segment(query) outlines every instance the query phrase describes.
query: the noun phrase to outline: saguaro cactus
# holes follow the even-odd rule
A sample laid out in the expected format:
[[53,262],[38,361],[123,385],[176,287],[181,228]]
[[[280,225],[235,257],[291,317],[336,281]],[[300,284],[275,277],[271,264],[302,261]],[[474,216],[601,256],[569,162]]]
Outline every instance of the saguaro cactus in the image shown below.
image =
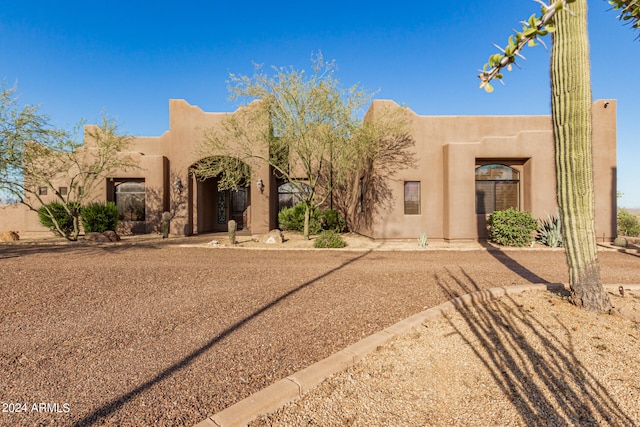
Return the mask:
[[591,109],[592,105],[587,24],[587,0],[578,0],[571,3],[571,13],[559,13],[555,15],[556,30],[553,34],[551,65],[552,116],[556,155],[557,196],[563,225],[563,234],[569,271],[572,299],[575,304],[589,310],[606,311],[611,308],[611,303],[601,283],[597,254],[594,212],[593,169],[591,129],[592,125]]
[[162,213],[162,235],[163,239],[168,238],[169,234],[170,226],[171,215],[170,212],[166,211]]
[[[525,46],[535,46],[537,40],[549,33],[553,34],[551,62],[552,119],[555,146],[557,194],[570,279],[570,284],[573,302],[579,306],[591,311],[608,311],[611,307],[611,303],[601,284],[597,257],[594,210],[592,142],[591,133],[592,121],[591,110],[592,106],[587,25],[587,0],[556,0],[547,5],[543,3],[541,16],[534,14],[527,21],[523,21],[523,29],[510,37],[508,44],[504,49],[497,46],[502,53],[492,55],[480,74],[481,84],[489,93],[494,89],[489,82],[494,79],[502,80],[502,69],[509,69]],[[637,29],[640,16],[640,7],[632,6],[638,0],[614,0],[614,9],[624,8],[621,16],[632,21]]]
[[236,221],[232,219],[228,223],[228,234],[230,243],[234,245],[236,244],[236,233],[237,225]]

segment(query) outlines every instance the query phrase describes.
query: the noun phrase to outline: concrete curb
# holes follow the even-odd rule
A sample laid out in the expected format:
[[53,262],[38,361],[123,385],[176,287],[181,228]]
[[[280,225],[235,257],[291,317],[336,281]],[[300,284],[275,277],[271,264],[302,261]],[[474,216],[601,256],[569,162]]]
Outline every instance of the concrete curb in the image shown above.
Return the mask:
[[[488,289],[467,294],[423,311],[399,322],[352,345],[257,392],[198,423],[193,427],[230,427],[245,426],[260,415],[271,413],[288,403],[298,398],[311,389],[333,375],[345,370],[376,350],[426,322],[436,320],[445,313],[453,311],[460,307],[468,306],[491,300],[506,295],[532,290],[560,290],[567,289],[566,285],[559,283],[509,286]],[[610,284],[603,287],[610,292],[617,292],[620,286],[629,291],[640,291],[640,284],[630,285]]]

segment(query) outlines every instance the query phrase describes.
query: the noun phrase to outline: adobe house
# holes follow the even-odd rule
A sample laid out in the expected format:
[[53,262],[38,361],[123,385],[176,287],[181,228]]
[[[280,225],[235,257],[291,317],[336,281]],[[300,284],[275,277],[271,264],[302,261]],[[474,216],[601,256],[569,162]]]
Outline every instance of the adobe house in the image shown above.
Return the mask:
[[[490,213],[510,207],[529,212],[537,219],[556,212],[556,189],[554,147],[551,116],[421,116],[413,114],[411,118],[411,132],[415,140],[415,151],[418,163],[416,167],[399,171],[390,184],[393,196],[390,210],[376,218],[371,226],[358,231],[375,239],[416,238],[423,232],[428,233],[429,238],[456,241],[486,237],[486,219]],[[609,240],[616,236],[616,102],[612,100],[596,100],[592,106],[595,209],[596,232],[599,239]],[[392,101],[374,101],[372,108],[383,105]]]
[[[556,211],[555,165],[551,118],[547,116],[420,116],[407,109],[410,134],[416,144],[410,148],[416,163],[381,178],[374,184],[365,175],[360,179],[355,231],[375,239],[417,239],[421,233],[428,233],[429,239],[450,241],[473,240],[486,237],[486,219],[493,211],[510,207],[531,212],[534,217],[541,218]],[[250,185],[232,190],[218,191],[216,177],[199,182],[189,171],[201,158],[198,148],[206,129],[218,127],[226,117],[239,113],[207,113],[183,100],[169,100],[169,130],[158,137],[135,137],[129,151],[141,168],[108,176],[94,196],[96,200],[116,201],[125,227],[132,232],[158,232],[163,211],[171,212],[171,235],[188,235],[227,230],[228,220],[233,219],[253,234],[263,234],[277,227],[277,212],[295,197],[288,186],[277,179],[268,165],[253,165]],[[593,148],[597,235],[606,241],[612,239],[616,233],[616,101],[597,100],[593,105]],[[20,206],[0,206],[0,230],[16,230],[24,233],[47,232],[38,222],[36,215]],[[383,108],[400,108],[393,101],[375,100],[367,114],[372,117]],[[366,185],[381,185],[388,191],[383,204]],[[92,141],[85,137],[85,145],[90,146]]]

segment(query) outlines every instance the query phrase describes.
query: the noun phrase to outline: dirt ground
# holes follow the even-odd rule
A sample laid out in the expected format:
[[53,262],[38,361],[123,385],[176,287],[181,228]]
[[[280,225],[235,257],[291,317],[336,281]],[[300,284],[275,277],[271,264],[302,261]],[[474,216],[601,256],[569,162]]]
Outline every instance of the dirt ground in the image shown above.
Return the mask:
[[[262,250],[245,250],[207,245],[214,237],[163,240],[153,237],[107,244],[20,243],[0,245],[0,400],[3,404],[0,425],[192,425],[264,387],[414,313],[475,290],[514,284],[564,282],[568,279],[562,250],[494,250],[430,246],[428,250],[416,250],[417,241],[395,246],[371,242],[346,250]],[[640,284],[640,258],[638,253],[603,250],[600,255],[603,283]]]

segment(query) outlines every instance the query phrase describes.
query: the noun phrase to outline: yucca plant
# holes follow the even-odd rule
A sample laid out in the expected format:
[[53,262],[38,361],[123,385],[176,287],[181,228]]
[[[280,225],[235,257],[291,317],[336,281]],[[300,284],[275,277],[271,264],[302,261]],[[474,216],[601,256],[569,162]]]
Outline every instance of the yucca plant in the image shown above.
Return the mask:
[[542,244],[553,248],[558,247],[563,247],[562,227],[558,210],[554,217],[546,213],[547,218],[546,220],[538,219],[539,225],[537,230],[538,236],[537,240]]

